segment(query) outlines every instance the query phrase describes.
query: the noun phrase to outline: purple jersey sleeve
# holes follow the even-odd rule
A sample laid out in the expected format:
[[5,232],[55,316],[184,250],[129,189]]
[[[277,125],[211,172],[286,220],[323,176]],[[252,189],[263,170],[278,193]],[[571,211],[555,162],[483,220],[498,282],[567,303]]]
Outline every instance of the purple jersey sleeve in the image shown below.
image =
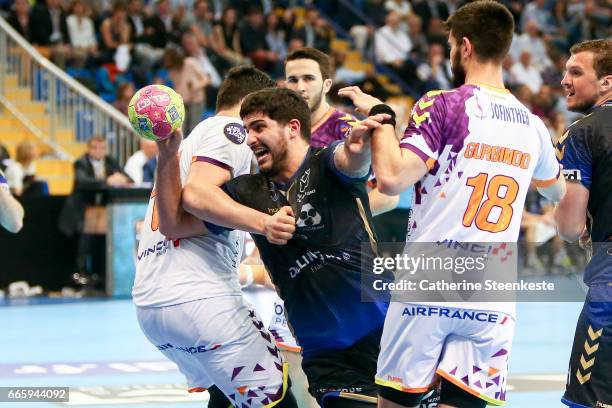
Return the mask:
[[349,114],[332,108],[321,121],[313,126],[311,134],[311,146],[318,148],[325,147],[338,140],[344,140],[349,133],[350,129],[359,121],[355,117]]
[[462,148],[464,140],[468,133],[468,117],[465,112],[465,102],[473,93],[474,86],[465,86],[451,91],[430,91],[419,100],[413,107],[408,126],[399,145],[417,154],[431,169],[437,161],[441,153],[446,145],[452,145],[452,151],[458,151]]

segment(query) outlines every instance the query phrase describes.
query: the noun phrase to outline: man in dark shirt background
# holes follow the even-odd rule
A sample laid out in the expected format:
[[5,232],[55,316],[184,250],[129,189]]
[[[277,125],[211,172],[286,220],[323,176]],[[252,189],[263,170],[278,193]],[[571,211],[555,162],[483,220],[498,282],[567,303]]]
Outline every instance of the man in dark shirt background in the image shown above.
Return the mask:
[[571,56],[566,65],[566,73],[561,83],[565,90],[568,110],[587,114],[573,124],[557,143],[557,156],[563,166],[563,173],[567,181],[567,194],[555,210],[555,219],[559,233],[563,239],[572,242],[579,240],[583,243],[592,242],[592,257],[584,272],[584,281],[589,288],[584,306],[577,325],[570,361],[567,386],[562,402],[572,407],[612,406],[612,291],[612,51],[612,39],[588,41],[574,45],[570,50]]

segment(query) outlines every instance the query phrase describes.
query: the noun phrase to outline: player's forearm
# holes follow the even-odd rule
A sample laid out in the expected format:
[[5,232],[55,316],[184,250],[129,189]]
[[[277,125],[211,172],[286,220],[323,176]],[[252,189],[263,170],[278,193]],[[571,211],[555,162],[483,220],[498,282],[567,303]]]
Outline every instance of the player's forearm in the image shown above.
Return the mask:
[[555,208],[554,213],[554,220],[559,234],[562,239],[569,242],[574,242],[578,240],[583,233],[586,223],[586,219],[589,197],[589,190],[580,184],[575,182],[571,182],[564,185],[567,191]]
[[372,140],[372,165],[373,171],[376,177],[378,189],[381,193],[389,195],[397,195],[416,182],[419,178],[410,177],[411,173],[408,168],[409,163],[405,156],[406,152],[400,146],[396,136],[394,128],[390,125],[384,125],[373,131]]
[[369,143],[368,144],[361,153],[352,153],[346,144],[343,144],[343,147],[336,150],[334,154],[334,159],[337,169],[347,176],[353,178],[358,178],[367,176],[370,170],[371,162],[371,149]]
[[181,205],[181,185],[178,155],[167,157],[160,155],[158,159],[156,183],[156,208],[158,215],[160,232],[167,237],[173,239],[185,238],[200,235],[206,232],[204,225],[194,217],[184,211]]
[[7,191],[0,190],[0,224],[10,232],[12,233],[16,233],[20,231],[23,225],[24,210],[20,203]]
[[559,177],[555,183],[549,186],[545,187],[537,187],[537,189],[540,194],[553,202],[557,203],[561,201],[565,195],[567,190],[565,180],[563,177]]
[[370,207],[373,217],[392,210],[396,208],[399,201],[399,195],[387,195],[380,192],[378,188],[375,188],[368,193]]
[[252,233],[261,234],[265,233],[265,223],[269,215],[245,206],[235,201],[229,196],[218,186],[211,184],[201,186],[191,185],[187,185],[183,191],[183,208],[188,212],[201,220],[223,227],[240,230]]
[[554,220],[559,236],[565,241],[570,242],[574,242],[578,241],[584,230],[586,223],[586,213],[583,216],[571,214],[571,209],[568,208],[568,202],[562,202],[554,208]]

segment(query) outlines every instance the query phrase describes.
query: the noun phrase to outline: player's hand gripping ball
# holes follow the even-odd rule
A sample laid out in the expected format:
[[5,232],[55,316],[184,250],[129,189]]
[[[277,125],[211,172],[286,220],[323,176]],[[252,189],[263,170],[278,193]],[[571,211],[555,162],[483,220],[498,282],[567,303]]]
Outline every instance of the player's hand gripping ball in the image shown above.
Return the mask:
[[130,101],[128,108],[128,115],[131,125],[141,137],[154,141],[163,140],[171,135],[173,131],[181,127],[185,117],[185,110],[182,97],[171,88],[163,85],[149,85],[136,92]]

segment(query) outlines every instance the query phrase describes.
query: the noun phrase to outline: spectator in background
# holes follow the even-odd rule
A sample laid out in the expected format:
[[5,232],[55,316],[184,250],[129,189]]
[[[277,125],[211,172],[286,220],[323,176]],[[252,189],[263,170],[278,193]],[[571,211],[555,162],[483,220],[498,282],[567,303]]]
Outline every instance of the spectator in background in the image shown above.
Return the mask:
[[[103,190],[109,186],[122,187],[131,184],[132,180],[123,172],[115,159],[107,154],[107,147],[106,140],[100,136],[93,136],[87,143],[87,153],[76,160],[74,164],[74,185],[72,194],[67,198],[59,218],[58,225],[61,232],[70,237],[75,235],[79,237],[75,267],[73,279],[79,285],[86,286],[92,283],[92,271],[100,265],[94,265],[90,258],[94,249],[95,240],[92,235],[101,232],[88,230],[89,226],[96,223],[94,218],[100,216],[100,212],[94,211],[96,206],[104,205],[104,197]],[[84,228],[86,224],[86,208],[92,208],[88,211],[87,228]]]
[[588,36],[591,38],[610,38],[612,35],[612,30],[610,22],[612,21],[612,8],[609,0],[585,0],[585,13],[588,20]]
[[276,13],[272,12],[266,16],[266,42],[270,51],[274,53],[277,57],[276,62],[272,69],[272,77],[277,78],[284,76],[284,69],[283,62],[288,53],[287,48],[287,41],[286,32],[280,24],[280,19]]
[[38,147],[32,140],[24,140],[17,145],[15,160],[8,161],[5,173],[9,187],[13,195],[20,196],[27,192],[28,189],[35,179],[35,175],[36,171],[35,162],[38,157]]
[[186,57],[182,50],[172,47],[167,49],[164,55],[164,64],[167,69],[172,88],[182,96],[185,107],[185,120],[183,125],[184,133],[187,136],[200,121],[205,108],[205,87],[210,83],[210,79],[202,69],[195,58],[191,57]]
[[538,28],[545,34],[552,34],[556,29],[553,24],[554,22],[551,11],[546,6],[546,0],[534,0],[526,5],[521,15],[520,26],[522,33],[526,30],[528,22],[534,20],[537,24]]
[[513,83],[528,86],[532,94],[537,94],[543,83],[543,80],[541,75],[537,68],[531,63],[531,53],[527,50],[523,50],[520,55],[518,62],[514,63],[510,71]]
[[513,16],[515,22],[515,31],[518,32],[520,29],[519,25],[516,23],[520,21],[520,18],[526,3],[530,0],[501,0],[500,2],[506,6],[509,10]]
[[[316,34],[315,27],[316,21],[319,17],[319,13],[317,9],[311,6],[306,12],[305,19],[298,19],[294,21],[293,30],[291,34],[292,38],[300,38],[304,43],[306,47],[312,48],[316,48],[315,44],[316,40]],[[324,52],[326,51],[320,50]]]
[[530,89],[527,85],[518,85],[513,93],[518,100],[527,107],[530,112],[532,109],[533,95]]
[[375,54],[378,62],[393,67],[394,70],[401,70],[405,63],[412,48],[412,41],[408,35],[401,27],[401,22],[399,14],[394,11],[387,13],[385,25],[377,30],[375,36]]
[[163,49],[167,46],[169,42],[178,43],[179,39],[178,32],[178,25],[170,7],[170,4],[168,0],[158,0],[155,4],[155,11],[152,16],[145,20],[145,34],[149,45],[155,49]]
[[131,156],[126,162],[124,168],[124,172],[132,179],[135,184],[142,184],[144,181],[144,167],[150,160],[155,159],[158,152],[157,143],[153,141],[140,138],[139,143],[140,149]]
[[438,42],[442,44],[447,44],[448,36],[446,32],[443,27],[443,20],[436,18],[431,18],[428,23],[427,30],[427,35],[426,35],[428,43]]
[[346,53],[336,50],[331,52],[330,56],[333,62],[333,66],[335,67],[334,82],[336,84],[343,84],[344,86],[351,85],[355,84],[364,80],[366,75],[365,71],[359,70],[355,70],[351,69],[345,65],[346,57]]
[[422,24],[424,28],[428,28],[430,25],[430,19],[436,19],[440,21],[440,22],[445,21],[450,15],[448,6],[445,2],[437,0],[418,0],[413,3],[414,12],[422,19]]
[[11,195],[4,173],[0,169],[0,225],[12,233],[16,233],[20,231],[23,225],[24,210],[20,203]]
[[40,2],[32,8],[29,18],[29,40],[34,45],[42,47],[40,50],[47,56],[50,56],[54,63],[63,68],[70,53],[70,48],[68,44],[68,31],[66,23],[66,16],[61,7],[61,0],[47,0]]
[[128,109],[129,103],[132,97],[136,91],[133,84],[130,82],[125,82],[120,84],[117,88],[116,98],[113,104],[115,108],[128,117]]
[[417,74],[419,78],[424,85],[422,92],[426,92],[435,89],[449,89],[453,86],[452,79],[452,73],[449,60],[445,58],[445,49],[443,45],[439,43],[432,43],[429,48],[427,60],[419,65],[417,69]]
[[542,72],[542,76],[544,83],[552,87],[556,90],[563,91],[560,85],[565,69],[565,63],[567,60],[567,56],[557,51],[553,51],[555,52],[551,52],[551,65]]
[[555,115],[556,101],[553,94],[550,86],[546,85],[542,85],[539,90],[537,94],[534,95],[533,100],[532,113],[533,113],[543,119],[545,119],[552,125],[553,121],[554,123]]
[[206,52],[206,50],[199,46],[195,36],[192,32],[186,31],[182,37],[182,46],[183,50],[188,57],[192,57],[198,64],[209,80],[209,84],[205,89],[205,98],[206,108],[214,110],[214,106],[216,99],[217,92],[222,82],[222,78],[217,69],[210,60]]
[[146,16],[142,0],[130,0],[128,4],[127,13],[127,21],[130,28],[130,38],[129,42],[132,48],[132,54],[131,73],[136,84],[141,87],[151,82],[151,73],[156,65],[160,63],[163,56],[164,48],[154,48],[150,42],[150,35],[152,31],[145,31]]
[[407,21],[408,16],[412,14],[412,8],[410,4],[407,0],[386,0],[384,6],[387,11],[395,11],[400,17],[403,21]]
[[390,11],[386,18],[386,24],[376,31],[374,40],[375,54],[378,62],[388,67],[414,88],[420,88],[420,82],[417,77],[415,65],[410,61],[409,54],[412,48],[412,41],[406,32],[401,29],[401,23],[399,15],[394,11]]
[[254,66],[264,71],[269,72],[279,60],[277,55],[269,49],[266,39],[266,33],[263,14],[261,9],[257,7],[252,7],[249,11],[244,22],[239,31],[240,45],[241,49],[246,56],[252,61]]
[[121,3],[116,3],[113,7],[112,14],[103,20],[100,26],[101,40],[102,49],[101,52],[104,63],[113,63],[115,54],[121,46],[130,46],[131,29],[127,19],[127,9],[125,5]]
[[304,42],[299,38],[293,38],[289,40],[288,47],[288,54],[289,54],[294,51],[301,48],[304,48]]
[[551,133],[551,139],[554,145],[556,145],[561,137],[566,131],[569,124],[567,122],[565,116],[562,112],[555,112],[554,117],[552,123],[552,127],[553,131]]
[[17,32],[27,40],[30,41],[29,31],[30,11],[30,5],[28,0],[16,0],[7,21]]
[[331,25],[327,21],[326,19],[319,15],[315,21],[315,48],[319,49],[326,53],[330,53],[330,46],[331,42],[335,37],[335,32]]
[[514,60],[518,60],[523,51],[529,51],[531,54],[531,62],[539,72],[543,72],[548,67],[552,65],[552,63],[548,55],[546,44],[542,38],[536,20],[531,20],[526,23],[524,33],[514,35],[510,50],[510,54]]
[[557,34],[552,41],[562,50],[567,50],[571,44],[575,44],[583,39],[586,26],[585,9],[585,3],[581,0],[566,0],[562,1],[556,1],[553,10],[554,25],[558,28]]
[[376,30],[377,28],[381,27],[385,24],[387,13],[384,0],[365,0],[363,6],[363,11],[364,15],[368,18],[373,25],[372,30]]
[[197,0],[194,4],[192,13],[186,20],[183,27],[192,31],[196,37],[200,46],[209,49],[213,49],[213,15],[209,8],[208,0]]
[[214,26],[214,32],[213,36],[214,48],[218,54],[234,65],[239,65],[249,62],[242,54],[240,39],[240,34],[238,29],[236,9],[230,8],[226,8],[223,12],[220,22]]
[[427,55],[427,51],[429,47],[427,36],[423,33],[422,20],[419,16],[415,14],[410,14],[407,20],[408,31],[408,35],[412,42],[413,46],[411,52],[413,59],[419,59],[423,58]]
[[98,49],[93,22],[86,14],[86,7],[82,0],[73,0],[70,14],[67,19],[67,25],[72,51],[73,63],[76,67],[81,68],[85,66],[87,62],[98,56]]
[[129,26],[130,24],[130,42],[136,44],[142,43],[146,42],[145,33],[145,28],[144,23],[145,19],[144,8],[142,0],[130,0],[127,7],[128,21]]

